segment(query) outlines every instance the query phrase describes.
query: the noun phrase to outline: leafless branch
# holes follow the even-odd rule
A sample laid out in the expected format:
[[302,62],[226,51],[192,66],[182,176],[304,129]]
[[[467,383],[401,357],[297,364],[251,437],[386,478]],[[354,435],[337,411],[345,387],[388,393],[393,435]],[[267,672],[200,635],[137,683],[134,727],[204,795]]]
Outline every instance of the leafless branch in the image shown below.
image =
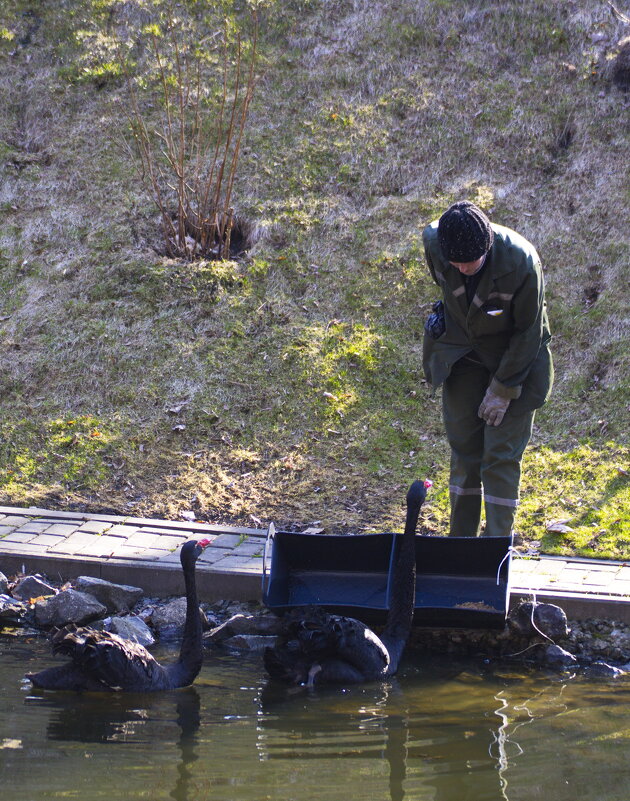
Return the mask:
[[[232,199],[237,168],[246,121],[254,90],[257,53],[258,19],[253,11],[254,28],[248,63],[244,63],[242,39],[239,33],[234,44],[230,45],[228,25],[224,26],[220,65],[221,79],[219,99],[212,112],[204,100],[206,78],[201,56],[190,53],[179,37],[178,22],[169,8],[163,38],[151,29],[151,40],[163,113],[162,130],[149,127],[141,107],[138,87],[123,63],[130,99],[128,117],[139,171],[160,212],[166,250],[171,255],[191,260],[199,256],[229,257],[234,218]],[[164,52],[168,44],[170,56]]]

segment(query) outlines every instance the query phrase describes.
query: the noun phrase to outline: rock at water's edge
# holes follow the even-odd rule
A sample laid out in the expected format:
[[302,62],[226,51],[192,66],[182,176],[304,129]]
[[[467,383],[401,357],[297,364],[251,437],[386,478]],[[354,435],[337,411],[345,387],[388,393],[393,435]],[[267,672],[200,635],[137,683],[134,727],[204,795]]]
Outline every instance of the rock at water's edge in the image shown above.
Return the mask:
[[545,650],[542,659],[543,663],[554,667],[558,666],[567,667],[578,664],[576,657],[564,649],[557,645],[553,644],[548,646]]
[[117,612],[128,611],[139,601],[143,594],[143,590],[137,587],[112,583],[98,578],[86,576],[80,576],[73,582],[76,589],[82,592],[90,594],[107,607],[108,612]]
[[129,616],[127,617],[112,617],[109,621],[107,627],[109,631],[127,639],[132,640],[146,647],[155,644],[155,639],[151,630],[141,618],[136,616]]
[[26,601],[44,596],[52,596],[57,594],[58,590],[43,581],[40,576],[30,575],[22,579],[14,588],[12,592],[13,596],[21,600]]
[[106,607],[98,601],[92,595],[69,589],[60,592],[52,598],[40,601],[35,604],[34,614],[36,623],[46,628],[54,626],[63,626],[69,623],[80,625],[104,616],[107,611]]

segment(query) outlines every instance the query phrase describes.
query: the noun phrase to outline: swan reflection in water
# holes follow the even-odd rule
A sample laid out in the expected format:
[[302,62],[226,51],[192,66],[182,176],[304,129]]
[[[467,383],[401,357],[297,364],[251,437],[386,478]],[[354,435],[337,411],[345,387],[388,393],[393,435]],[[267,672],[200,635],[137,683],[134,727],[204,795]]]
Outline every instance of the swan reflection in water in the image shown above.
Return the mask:
[[194,801],[194,786],[192,778],[192,766],[199,758],[197,751],[201,704],[199,692],[194,686],[185,688],[157,695],[149,694],[121,694],[88,693],[80,695],[63,693],[32,695],[28,698],[49,707],[50,715],[47,726],[47,738],[52,741],[114,744],[119,743],[152,744],[155,734],[148,733],[144,735],[145,726],[153,719],[171,719],[170,708],[174,714],[180,734],[176,742],[179,752],[174,786],[169,795],[176,801]]
[[[529,749],[535,741],[530,726],[540,719],[558,716],[565,710],[560,683],[550,682],[540,694],[532,693],[530,684],[516,677],[480,673],[447,660],[438,664],[406,668],[398,679],[347,688],[290,688],[274,683],[250,686],[251,713],[241,717],[241,732],[253,735],[245,741],[234,733],[237,745],[218,750],[234,758],[209,769],[206,754],[220,720],[224,725],[220,739],[231,742],[232,727],[223,712],[219,715],[207,707],[217,699],[216,686],[185,689],[158,694],[46,694],[36,700],[48,708],[47,735],[49,740],[132,745],[146,743],[152,753],[158,736],[161,750],[147,763],[147,748],[124,750],[129,768],[140,768],[149,782],[159,781],[160,797],[167,795],[175,801],[200,801],[199,788],[230,781],[260,763],[275,760],[296,768],[295,780],[305,782],[305,797],[311,798],[311,779],[338,781],[340,774],[388,779],[390,801],[421,798],[433,801],[515,801],[507,780],[526,769],[519,741]],[[266,792],[284,771],[278,762],[259,773]],[[357,760],[360,767],[344,771],[341,760]],[[324,765],[337,764],[329,775]],[[250,751],[237,750],[247,741]]]
[[178,742],[178,746],[180,750],[180,757],[177,767],[178,775],[175,786],[169,795],[176,801],[189,801],[189,793],[192,777],[191,766],[200,758],[194,748],[198,745],[198,735],[200,724],[200,696],[193,686],[177,694],[177,722],[180,728],[180,736]]
[[[423,751],[410,742],[410,720],[407,714],[397,711],[404,702],[396,682],[379,687],[380,699],[374,700],[374,685],[364,689],[354,688],[342,697],[333,690],[326,693],[327,706],[325,715],[319,706],[311,722],[308,708],[303,710],[301,735],[296,742],[295,717],[289,710],[296,697],[293,692],[280,689],[277,684],[269,684],[263,689],[260,699],[263,714],[259,721],[258,750],[262,760],[297,760],[301,762],[324,759],[385,760],[389,767],[389,792],[391,801],[402,801],[405,797],[405,782],[409,759],[426,757]],[[348,694],[356,703],[364,694],[368,703],[356,705],[354,714],[348,712]],[[324,691],[320,690],[315,693],[321,697]],[[393,702],[392,696],[398,696]]]
[[[434,801],[510,801],[507,774],[524,752],[518,742],[519,729],[535,722],[536,718],[559,714],[566,708],[562,702],[562,687],[550,686],[541,694],[525,700],[505,690],[505,678],[462,673],[463,686],[470,685],[470,694],[463,692],[461,706],[440,702],[446,689],[443,676],[425,684],[426,704],[405,690],[406,677],[379,685],[352,688],[346,692],[303,689],[301,697],[296,689],[283,691],[277,684],[266,684],[259,697],[260,708],[258,746],[260,760],[297,760],[301,762],[326,759],[385,760],[389,769],[389,798],[393,801],[426,796]],[[296,727],[295,706],[300,706],[300,728]]]

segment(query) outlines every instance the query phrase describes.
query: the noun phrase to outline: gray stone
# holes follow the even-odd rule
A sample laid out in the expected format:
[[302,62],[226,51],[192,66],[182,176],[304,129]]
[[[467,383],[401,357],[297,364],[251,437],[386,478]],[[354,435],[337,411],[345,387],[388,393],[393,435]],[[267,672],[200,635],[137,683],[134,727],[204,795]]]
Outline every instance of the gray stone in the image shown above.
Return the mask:
[[610,639],[615,643],[616,647],[620,648],[626,651],[630,651],[630,631],[627,627],[623,628],[619,627],[614,627],[610,633]]
[[27,610],[27,605],[5,594],[0,594],[0,623],[5,624],[12,624],[19,623],[24,616]]
[[566,615],[563,609],[556,605],[547,603],[536,603],[527,601],[522,603],[510,613],[509,620],[510,626],[515,629],[523,636],[529,638],[541,633],[550,639],[555,640],[567,636],[569,632]]
[[228,600],[216,605],[224,613],[232,617],[239,615],[250,616],[252,613],[251,604],[247,602],[233,601]]
[[626,671],[622,668],[615,667],[605,662],[598,661],[586,666],[583,671],[584,675],[589,678],[596,679],[614,679],[626,675]]
[[230,638],[225,644],[236,649],[249,651],[255,653],[262,653],[268,647],[273,647],[276,641],[276,637],[263,635],[248,635],[242,634]]
[[37,624],[44,627],[61,626],[71,623],[83,624],[105,615],[107,611],[106,607],[98,601],[91,595],[73,589],[69,589],[60,592],[52,598],[40,601],[35,604],[35,619]]
[[202,609],[205,619],[204,628],[204,632],[210,631],[220,625],[221,621],[218,617],[211,613],[206,610]]
[[125,638],[136,642],[146,647],[155,644],[155,639],[151,631],[147,625],[140,617],[136,616],[120,617],[116,616],[111,618],[106,626],[107,630],[117,634]]
[[[154,630],[158,632],[160,639],[166,640],[179,638],[182,634],[186,615],[186,597],[173,599],[162,605],[155,607],[150,616],[149,621]],[[204,630],[209,627],[205,614],[200,607],[199,612]]]
[[160,627],[156,632],[158,634],[160,641],[167,642],[175,642],[181,640],[183,633],[183,626],[172,623],[170,624],[166,624]]
[[12,595],[21,600],[27,600],[33,598],[38,598],[42,596],[49,596],[57,594],[57,590],[42,580],[40,576],[30,575],[22,579],[13,590]]
[[244,615],[239,613],[231,617],[220,625],[213,628],[203,636],[204,645],[209,646],[228,640],[231,645],[237,637],[260,636],[265,636],[272,640],[278,635],[285,631],[286,625],[283,620],[269,615]]
[[0,572],[0,594],[3,594],[7,592],[8,588],[8,580],[4,573]]
[[162,605],[155,608],[151,616],[151,622],[156,631],[169,626],[174,626],[183,627],[185,621],[186,611],[186,597],[180,597],[172,600]]
[[139,601],[143,594],[143,590],[137,587],[126,585],[115,584],[98,578],[86,576],[80,576],[73,582],[76,589],[82,592],[88,593],[106,606],[109,612],[115,612],[128,611]]
[[560,667],[568,667],[576,664],[577,660],[576,657],[564,649],[557,645],[553,644],[548,646],[545,650],[543,656],[543,662],[549,666]]

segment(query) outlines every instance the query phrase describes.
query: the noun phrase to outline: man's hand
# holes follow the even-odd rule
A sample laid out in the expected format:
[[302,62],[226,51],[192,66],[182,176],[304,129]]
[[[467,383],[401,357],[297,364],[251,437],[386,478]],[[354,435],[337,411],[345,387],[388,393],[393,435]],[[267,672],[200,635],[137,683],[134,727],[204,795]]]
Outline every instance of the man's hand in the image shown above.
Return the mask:
[[478,416],[484,420],[488,425],[497,426],[501,423],[510,402],[510,398],[504,398],[494,393],[489,389],[487,389],[484,397],[478,411]]

